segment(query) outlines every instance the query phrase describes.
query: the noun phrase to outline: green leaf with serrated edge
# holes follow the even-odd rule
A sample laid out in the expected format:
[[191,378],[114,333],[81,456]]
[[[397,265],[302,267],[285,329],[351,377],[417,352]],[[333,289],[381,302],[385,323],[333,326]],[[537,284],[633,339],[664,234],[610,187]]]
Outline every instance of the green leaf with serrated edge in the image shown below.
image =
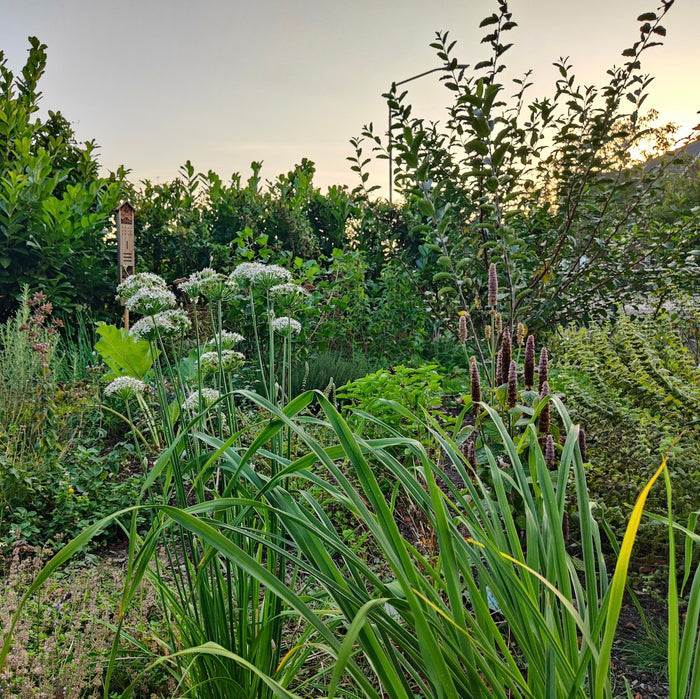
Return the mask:
[[154,360],[150,345],[147,341],[137,339],[129,335],[127,330],[102,322],[98,323],[97,332],[100,336],[100,340],[96,343],[95,348],[105,363],[112,370],[102,377],[106,380],[111,380],[120,376],[129,376],[143,380],[153,364]]

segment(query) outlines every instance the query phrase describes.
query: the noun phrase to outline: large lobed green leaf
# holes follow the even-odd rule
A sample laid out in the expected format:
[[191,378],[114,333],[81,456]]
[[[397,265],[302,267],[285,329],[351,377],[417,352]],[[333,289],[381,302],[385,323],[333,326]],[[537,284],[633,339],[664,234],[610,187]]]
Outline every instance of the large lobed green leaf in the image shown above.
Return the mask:
[[100,322],[97,328],[100,339],[94,346],[110,370],[103,378],[107,380],[111,380],[120,376],[129,376],[143,380],[153,364],[155,358],[149,343],[130,336],[126,329],[120,329],[115,326]]

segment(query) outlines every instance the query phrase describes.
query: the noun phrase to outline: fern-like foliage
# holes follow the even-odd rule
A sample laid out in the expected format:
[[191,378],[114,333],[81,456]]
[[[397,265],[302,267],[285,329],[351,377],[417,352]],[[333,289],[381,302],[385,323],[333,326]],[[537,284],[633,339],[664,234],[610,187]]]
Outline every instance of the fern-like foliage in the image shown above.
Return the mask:
[[[700,372],[693,354],[684,343],[684,333],[678,319],[666,314],[639,320],[620,313],[614,322],[588,328],[561,330],[551,344],[555,358],[554,389],[565,394],[576,418],[586,427],[589,447],[589,475],[592,488],[613,524],[623,525],[639,486],[652,474],[669,445],[674,442],[671,471],[674,482],[676,516],[684,517],[697,508],[700,501]],[[650,502],[650,508],[663,510],[663,502]]]

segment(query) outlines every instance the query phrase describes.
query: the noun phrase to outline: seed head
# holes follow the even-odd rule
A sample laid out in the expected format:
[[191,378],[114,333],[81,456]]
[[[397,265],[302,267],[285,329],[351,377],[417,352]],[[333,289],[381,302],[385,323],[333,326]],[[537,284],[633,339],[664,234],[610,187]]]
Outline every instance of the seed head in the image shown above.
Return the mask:
[[530,335],[527,339],[525,348],[524,365],[524,382],[526,390],[531,390],[534,385],[535,344],[534,336]]
[[493,309],[496,307],[498,298],[498,281],[495,263],[491,263],[489,267],[488,276],[488,306]]
[[471,396],[473,408],[473,412],[476,416],[479,410],[479,404],[481,400],[481,391],[479,370],[476,357],[472,356],[470,360],[470,372],[471,392]]
[[508,404],[510,408],[514,408],[517,404],[518,396],[517,366],[515,361],[512,360],[509,365],[508,378],[508,390],[507,394]]
[[544,456],[547,467],[550,468],[554,465],[555,459],[555,449],[554,440],[551,434],[548,434],[546,439]]
[[525,341],[526,336],[527,332],[527,327],[522,323],[518,323],[517,328],[517,340],[518,346],[522,347]]
[[544,383],[548,382],[548,355],[546,347],[543,347],[540,354],[538,370],[538,392],[542,395],[542,388]]
[[485,333],[485,337],[487,342],[491,342],[492,333],[490,324],[484,327]]

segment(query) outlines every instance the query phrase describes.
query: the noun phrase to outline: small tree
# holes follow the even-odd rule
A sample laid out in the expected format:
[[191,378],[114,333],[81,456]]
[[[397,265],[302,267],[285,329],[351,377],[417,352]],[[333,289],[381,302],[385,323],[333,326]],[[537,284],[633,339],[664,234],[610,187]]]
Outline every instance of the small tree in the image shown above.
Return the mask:
[[424,240],[415,257],[403,257],[437,316],[456,332],[457,310],[478,311],[473,299],[484,296],[488,266],[495,261],[501,277],[499,306],[512,327],[521,319],[535,329],[556,323],[608,315],[616,303],[629,302],[660,285],[671,266],[682,275],[697,269],[697,214],[658,221],[654,214],[660,201],[668,162],[660,161],[657,167],[631,166],[629,150],[650,135],[662,138],[662,145],[670,146],[669,134],[651,129],[641,113],[651,79],[641,72],[641,55],[667,34],[661,22],[674,0],[663,0],[660,10],[639,15],[639,39],[623,53],[625,63],[608,71],[609,81],[601,87],[580,85],[567,59],[554,63],[560,73],[553,96],[528,102],[529,74],[513,79],[514,93],[506,98],[503,57],[512,45],[505,37],[516,26],[506,0],[497,0],[497,10],[480,22],[491,56],[470,68],[457,60],[447,32],[438,32],[432,45],[444,67],[440,79],[453,97],[445,125],[430,123],[415,115],[405,93],[393,88],[385,97],[392,112],[391,151],[371,125],[364,127],[362,139],[354,139],[356,168],[366,183],[362,146],[368,139],[378,157],[393,159],[395,182]]

